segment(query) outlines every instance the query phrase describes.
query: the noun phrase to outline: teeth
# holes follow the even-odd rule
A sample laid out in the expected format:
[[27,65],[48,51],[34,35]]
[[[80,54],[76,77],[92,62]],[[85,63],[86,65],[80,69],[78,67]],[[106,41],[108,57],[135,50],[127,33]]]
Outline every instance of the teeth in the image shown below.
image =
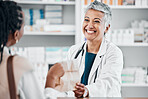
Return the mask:
[[88,33],[94,33],[96,31],[91,31],[87,30]]

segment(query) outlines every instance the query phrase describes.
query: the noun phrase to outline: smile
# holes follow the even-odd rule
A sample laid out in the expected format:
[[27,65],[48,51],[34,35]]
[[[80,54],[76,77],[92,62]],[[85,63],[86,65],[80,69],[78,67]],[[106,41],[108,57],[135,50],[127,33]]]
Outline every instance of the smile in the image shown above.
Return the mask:
[[91,34],[96,33],[96,31],[84,30],[88,33]]

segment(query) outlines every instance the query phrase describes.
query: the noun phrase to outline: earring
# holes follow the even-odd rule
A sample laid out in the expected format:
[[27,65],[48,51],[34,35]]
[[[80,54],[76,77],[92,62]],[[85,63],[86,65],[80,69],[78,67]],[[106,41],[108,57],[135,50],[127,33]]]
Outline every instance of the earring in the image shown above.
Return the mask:
[[18,43],[18,40],[16,40],[16,43]]
[[1,44],[1,49],[3,46],[3,44]]

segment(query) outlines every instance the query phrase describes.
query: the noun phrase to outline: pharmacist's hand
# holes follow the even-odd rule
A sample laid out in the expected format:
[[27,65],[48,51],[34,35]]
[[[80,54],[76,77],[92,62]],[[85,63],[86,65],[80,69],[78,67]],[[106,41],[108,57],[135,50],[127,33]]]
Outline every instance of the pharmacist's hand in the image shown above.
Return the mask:
[[85,85],[80,83],[76,83],[75,89],[77,90],[72,91],[75,93],[75,97],[79,97],[78,98],[82,97],[85,91]]
[[56,80],[64,75],[65,72],[62,65],[59,63],[57,63],[53,66],[52,66],[48,72],[46,82],[45,88],[49,87],[54,88],[55,88],[56,84]]

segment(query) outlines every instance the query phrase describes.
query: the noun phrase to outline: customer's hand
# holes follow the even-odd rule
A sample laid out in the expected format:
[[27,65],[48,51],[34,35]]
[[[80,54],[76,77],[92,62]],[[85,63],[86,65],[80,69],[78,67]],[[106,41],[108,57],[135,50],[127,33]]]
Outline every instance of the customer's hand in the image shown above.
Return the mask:
[[56,78],[62,77],[64,74],[65,73],[63,67],[60,63],[57,63],[53,65],[48,72],[48,75],[50,75]]
[[48,72],[46,81],[46,85],[45,88],[49,87],[54,88],[55,88],[56,83],[56,79],[57,79],[63,76],[65,72],[62,65],[59,63],[57,63],[53,66],[52,66]]
[[75,97],[79,97],[77,98],[83,97],[83,95],[85,91],[86,88],[87,92],[87,96],[88,94],[88,90],[85,86],[85,85],[80,83],[76,83],[75,89],[77,90],[72,91],[75,93]]

